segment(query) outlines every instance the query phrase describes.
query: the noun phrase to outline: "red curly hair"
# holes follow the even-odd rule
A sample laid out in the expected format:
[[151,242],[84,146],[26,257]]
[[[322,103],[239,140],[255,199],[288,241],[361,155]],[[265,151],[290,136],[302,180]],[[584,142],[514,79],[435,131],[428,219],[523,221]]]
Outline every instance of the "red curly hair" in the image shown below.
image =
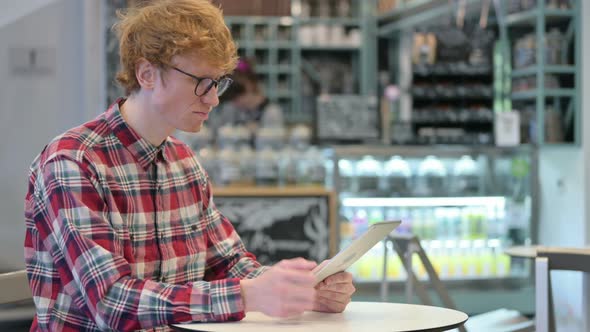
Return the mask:
[[119,20],[113,27],[119,39],[119,46],[121,69],[117,74],[116,79],[123,87],[128,95],[139,90],[140,86],[135,75],[135,66],[140,59],[144,58],[153,64],[162,67],[169,65],[173,56],[181,54],[196,54],[210,65],[218,68],[228,74],[235,68],[237,61],[236,47],[228,28],[224,22],[221,10],[213,5],[207,0],[157,0],[144,3],[140,6],[117,12]]

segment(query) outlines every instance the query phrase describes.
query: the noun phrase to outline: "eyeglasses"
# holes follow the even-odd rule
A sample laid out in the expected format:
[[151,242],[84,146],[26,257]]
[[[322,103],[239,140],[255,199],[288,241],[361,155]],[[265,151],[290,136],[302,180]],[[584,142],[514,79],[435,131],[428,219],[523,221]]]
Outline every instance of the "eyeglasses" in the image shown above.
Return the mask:
[[171,68],[179,72],[192,78],[196,81],[196,85],[194,91],[195,95],[200,97],[205,95],[215,86],[217,90],[217,96],[221,96],[233,82],[232,78],[226,77],[222,77],[221,79],[217,80],[210,78],[203,78],[193,75],[171,65]]

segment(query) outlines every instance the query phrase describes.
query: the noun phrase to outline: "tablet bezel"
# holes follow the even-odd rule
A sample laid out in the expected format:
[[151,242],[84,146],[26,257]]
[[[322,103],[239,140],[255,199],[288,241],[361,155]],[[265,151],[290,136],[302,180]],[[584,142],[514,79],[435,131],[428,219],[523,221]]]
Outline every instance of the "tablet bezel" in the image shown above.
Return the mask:
[[324,265],[320,265],[312,271],[316,277],[316,285],[326,278],[336,273],[344,271],[359,259],[379,242],[386,238],[391,232],[401,224],[401,221],[384,221],[373,224],[359,237],[353,241],[350,245],[338,253]]

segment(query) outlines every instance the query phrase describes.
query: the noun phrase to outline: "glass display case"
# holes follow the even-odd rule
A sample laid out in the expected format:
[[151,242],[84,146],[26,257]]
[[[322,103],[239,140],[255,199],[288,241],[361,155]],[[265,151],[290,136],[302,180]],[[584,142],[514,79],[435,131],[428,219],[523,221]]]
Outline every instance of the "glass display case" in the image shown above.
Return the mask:
[[[523,147],[512,149],[488,147],[437,147],[351,146],[332,148],[333,185],[339,197],[340,228],[340,248],[345,247],[371,224],[384,220],[403,220],[402,225],[395,231],[399,233],[410,233],[418,236],[440,278],[446,280],[526,278],[530,276],[530,268],[520,261],[513,261],[503,252],[508,246],[529,244],[533,241],[536,199],[532,196],[536,169],[534,149]],[[358,282],[367,282],[383,280],[384,244],[378,244],[349,270]],[[406,275],[398,255],[387,255],[387,280],[405,280]],[[415,272],[418,277],[425,278],[427,273],[416,258]]]

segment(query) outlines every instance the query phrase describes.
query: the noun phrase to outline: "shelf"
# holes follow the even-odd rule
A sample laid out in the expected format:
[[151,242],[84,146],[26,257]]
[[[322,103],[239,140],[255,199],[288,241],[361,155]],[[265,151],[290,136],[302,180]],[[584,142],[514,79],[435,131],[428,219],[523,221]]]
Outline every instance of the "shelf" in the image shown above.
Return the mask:
[[283,187],[273,186],[228,186],[224,187],[214,187],[213,191],[217,197],[239,197],[243,196],[247,197],[258,196],[269,196],[273,197],[294,196],[313,196],[332,195],[331,191],[322,186],[287,186]]
[[[544,97],[548,98],[565,97],[571,98],[575,97],[575,90],[569,89],[545,89],[544,92]],[[512,100],[529,100],[536,99],[537,95],[541,93],[541,91],[537,89],[532,89],[534,90],[517,92],[512,93]]]
[[374,197],[370,198],[362,197],[353,197],[343,198],[341,204],[345,207],[422,207],[445,206],[504,206],[507,198],[499,196],[483,196],[479,197],[475,196],[469,197],[415,197],[411,198],[405,197],[398,198],[384,197]]
[[274,67],[276,72],[280,74],[289,74],[293,72],[292,66],[288,65],[279,65],[275,67]]
[[360,46],[344,45],[307,45],[305,46],[301,46],[301,50],[304,51],[324,51],[345,52],[349,52],[360,51]]
[[445,96],[441,95],[431,96],[427,96],[412,94],[413,99],[416,100],[438,101],[442,100],[446,101],[453,100],[491,100],[495,97],[492,95],[470,95],[472,96],[467,95],[463,96],[459,95],[451,95]]
[[225,23],[229,25],[240,24],[251,24],[262,25],[277,24],[283,26],[289,26],[293,24],[294,19],[290,16],[224,16]]
[[431,120],[433,121],[425,120],[413,120],[411,123],[414,125],[421,127],[425,127],[427,126],[441,128],[447,128],[451,127],[453,128],[458,127],[462,129],[476,127],[486,127],[493,126],[493,120],[485,121],[449,121]]
[[413,75],[420,77],[457,77],[472,77],[491,76],[493,75],[492,71],[485,71],[468,73],[464,72],[450,72],[452,71],[446,72],[425,71],[413,70]]
[[[539,13],[539,9],[530,10],[507,15],[506,20],[506,26],[534,26],[536,23],[537,17]],[[574,18],[575,12],[572,10],[565,10],[547,9],[540,14],[544,14],[546,23],[554,23]]]
[[446,158],[459,158],[464,155],[469,154],[483,154],[497,156],[519,154],[529,154],[534,152],[531,145],[524,144],[519,146],[513,147],[479,146],[467,145],[446,145],[428,146],[406,145],[360,145],[332,146],[331,148],[335,156],[339,158],[355,158],[370,155],[388,158],[395,154],[405,157],[412,157],[423,158],[431,154]]
[[[405,3],[401,1],[395,2],[400,5],[385,13],[381,14],[377,17],[379,28],[378,35],[386,38],[397,32],[420,27],[447,24],[449,15],[453,17],[456,13],[456,5],[448,0],[415,0]],[[475,8],[481,8],[481,4],[482,0],[465,0],[466,6],[469,11]],[[488,22],[491,24],[496,18],[490,17]],[[479,17],[479,10],[476,15]]]
[[256,67],[256,73],[264,74],[268,74],[272,72],[279,74],[290,74],[292,73],[292,69],[290,65],[282,65],[274,66],[264,65],[260,65]]
[[437,77],[446,76],[469,77],[492,76],[493,72],[491,66],[475,66],[452,64],[445,65],[413,65],[413,75],[420,77]]
[[403,17],[414,14],[418,12],[422,12],[432,6],[432,0],[415,0],[410,2],[405,3],[400,1],[398,6],[394,9],[386,13],[378,15],[378,22],[381,23],[392,20],[398,18]]
[[276,93],[276,97],[284,99],[293,98],[293,95],[291,91],[277,91]]
[[256,73],[263,74],[267,74],[271,72],[271,66],[265,65],[259,65],[255,67],[255,69]]
[[241,40],[236,40],[236,44],[237,44],[239,48],[249,48],[268,49],[272,48],[281,49],[290,49],[294,48],[293,43],[289,42],[281,41],[283,42],[273,42],[275,43],[267,42],[251,41]]
[[[576,67],[569,65],[549,65],[544,67],[543,73],[548,74],[576,74]],[[531,66],[525,68],[513,70],[512,73],[512,77],[514,78],[527,76],[534,75],[537,73],[538,66]]]
[[341,25],[355,27],[360,27],[361,23],[360,19],[356,18],[340,17],[330,17],[326,18],[322,17],[311,17],[307,18],[302,18],[298,21],[301,25],[316,24],[337,25]]

